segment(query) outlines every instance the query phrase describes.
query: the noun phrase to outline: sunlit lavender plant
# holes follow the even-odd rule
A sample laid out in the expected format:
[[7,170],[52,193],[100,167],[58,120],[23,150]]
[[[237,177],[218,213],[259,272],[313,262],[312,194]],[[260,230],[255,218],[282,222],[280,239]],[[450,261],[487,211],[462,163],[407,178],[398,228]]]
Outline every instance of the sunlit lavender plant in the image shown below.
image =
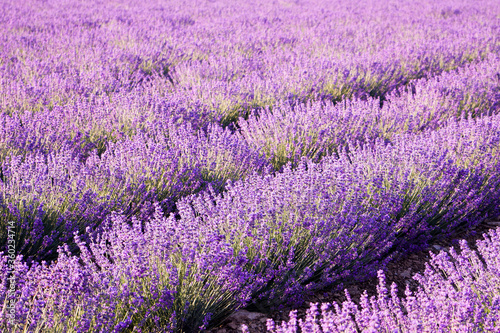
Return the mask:
[[277,326],[272,319],[267,321],[268,332],[283,333],[300,332],[304,333],[315,332],[413,332],[417,330],[428,332],[444,331],[449,332],[497,332],[500,327],[500,275],[498,255],[500,248],[500,232],[497,228],[484,235],[484,240],[477,241],[477,251],[472,251],[464,240],[460,242],[460,254],[451,248],[449,252],[441,251],[437,256],[430,252],[431,258],[423,274],[415,274],[414,279],[419,282],[418,292],[412,292],[407,285],[406,298],[400,299],[397,294],[397,285],[393,283],[389,291],[386,286],[385,275],[381,269],[378,273],[379,281],[377,297],[373,296],[369,298],[366,292],[362,295],[359,305],[353,303],[346,289],[347,300],[342,305],[325,303],[321,305],[321,312],[317,303],[312,304],[304,319],[297,319],[297,311],[291,311],[289,321]]
[[[4,311],[0,316],[0,326],[4,332],[24,330],[49,332],[106,331],[122,331],[134,328],[150,331],[158,329],[165,331],[188,332],[195,331],[212,321],[219,321],[248,301],[252,285],[260,283],[241,267],[247,260],[244,254],[235,254],[224,236],[195,218],[180,225],[173,216],[164,219],[160,206],[156,205],[155,215],[145,223],[132,218],[132,226],[125,216],[114,213],[106,222],[101,233],[86,244],[80,238],[75,237],[81,253],[77,258],[71,255],[67,246],[60,248],[58,260],[50,265],[43,263],[29,267],[22,261],[22,256],[17,256],[15,271],[17,281],[16,292],[16,326],[9,326]],[[3,290],[7,288],[6,256],[2,255],[1,283]],[[0,304],[7,304],[7,293],[2,293]]]
[[387,96],[381,108],[380,99],[369,98],[365,101],[356,99],[343,101],[336,104],[318,101],[313,103],[301,104],[277,103],[271,108],[264,109],[251,115],[247,119],[239,118],[239,132],[251,146],[262,151],[263,155],[273,164],[274,168],[278,170],[289,161],[295,166],[303,156],[317,162],[325,155],[335,154],[344,149],[350,149],[359,145],[369,145],[378,139],[383,139],[389,142],[397,135],[407,133],[417,133],[427,130],[434,130],[447,125],[448,120],[496,114],[499,110],[500,99],[497,74],[500,69],[500,58],[492,56],[487,61],[428,79],[416,80]]

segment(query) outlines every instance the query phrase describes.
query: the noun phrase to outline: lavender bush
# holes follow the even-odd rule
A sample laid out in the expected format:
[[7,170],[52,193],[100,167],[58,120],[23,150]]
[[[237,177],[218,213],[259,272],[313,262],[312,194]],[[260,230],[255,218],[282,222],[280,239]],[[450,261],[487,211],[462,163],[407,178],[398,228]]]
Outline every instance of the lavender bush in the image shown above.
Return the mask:
[[378,139],[391,140],[395,135],[405,133],[417,133],[425,129],[436,129],[446,124],[447,120],[453,118],[457,119],[495,114],[500,111],[500,99],[499,86],[500,58],[491,56],[487,61],[427,79],[413,81],[401,91],[396,90],[386,96],[386,101],[379,107],[380,99],[369,98],[365,101],[354,99],[335,104],[322,102],[294,105],[287,103],[278,104],[250,116],[247,120],[240,118],[238,123],[241,134],[253,147],[261,149],[277,170],[290,161],[295,165],[305,156],[317,162],[322,156],[337,152],[343,148],[348,148],[348,144],[370,143]]
[[[105,224],[104,231],[87,245],[76,237],[81,254],[77,257],[71,255],[67,246],[59,248],[58,261],[49,265],[43,262],[29,267],[22,261],[22,256],[17,257],[15,267],[17,285],[16,326],[7,326],[5,313],[0,317],[2,330],[20,331],[70,332],[93,331],[117,332],[133,328],[150,332],[157,328],[163,331],[195,331],[207,325],[210,320],[219,320],[237,307],[243,305],[248,298],[250,287],[259,282],[251,282],[251,275],[240,268],[241,261],[246,261],[244,256],[235,254],[224,242],[224,237],[203,227],[194,219],[191,225],[179,225],[174,217],[163,218],[160,206],[156,205],[156,214],[144,226],[135,218],[131,224],[123,215],[113,214]],[[8,256],[2,257],[2,284],[1,303],[5,304],[7,297],[6,269]],[[247,288],[240,287],[248,281]],[[216,255],[211,251],[218,250]]]
[[[21,114],[62,108],[66,112],[78,104],[79,127],[119,130],[121,125],[139,123],[142,116],[154,115],[157,108],[164,108],[163,100],[172,101],[173,110],[165,110],[174,117],[185,119],[197,118],[202,123],[213,120],[227,124],[257,108],[282,100],[302,100],[312,98],[337,100],[345,96],[381,96],[415,78],[431,76],[483,58],[489,54],[498,52],[497,2],[483,0],[480,5],[473,1],[423,1],[416,4],[403,3],[397,6],[381,1],[354,8],[339,1],[333,2],[311,1],[289,4],[222,2],[180,6],[175,2],[168,2],[161,6],[151,2],[139,2],[130,0],[120,5],[52,1],[42,4],[35,1],[7,1],[2,4],[2,90],[1,108],[8,114]],[[117,100],[125,99],[131,102],[132,107]]]
[[[0,243],[1,331],[105,331],[197,331],[215,325],[233,311],[248,305],[267,310],[284,303],[299,304],[305,291],[336,283],[341,276],[360,279],[373,273],[396,255],[425,247],[428,241],[470,226],[499,211],[499,50],[499,1],[433,0],[391,2],[376,0],[362,4],[319,0],[264,2],[260,1],[142,1],[7,0],[0,4]],[[17,282],[14,326],[7,321],[7,291],[12,265]],[[13,240],[16,254],[6,252]],[[7,231],[13,225],[15,235],[10,239]]]
[[[206,132],[195,132],[188,126],[178,126],[171,123],[162,123],[145,133],[139,133],[129,139],[107,144],[106,150],[99,156],[94,149],[83,163],[69,149],[47,155],[39,153],[12,157],[2,165],[3,179],[0,183],[2,198],[1,209],[4,223],[14,221],[18,227],[16,233],[19,253],[40,258],[55,252],[60,243],[70,241],[75,231],[82,233],[89,227],[95,228],[112,210],[119,210],[128,216],[142,214],[145,218],[150,213],[154,202],[159,202],[165,212],[173,211],[175,201],[184,195],[196,192],[211,184],[213,188],[222,189],[227,180],[241,179],[254,172],[265,172],[268,168],[266,162],[247,146],[245,142],[231,135],[229,131],[214,125]],[[0,234],[4,244],[7,236],[5,229]]]
[[484,239],[477,242],[477,252],[470,249],[465,241],[460,242],[461,251],[458,255],[453,247],[449,253],[442,251],[437,255],[430,252],[431,258],[423,274],[417,274],[413,277],[419,284],[418,291],[412,292],[407,285],[405,300],[397,297],[397,285],[393,283],[389,291],[386,286],[384,273],[381,269],[378,273],[379,281],[377,298],[373,295],[370,299],[365,291],[358,305],[353,302],[346,289],[347,301],[341,305],[325,303],[320,306],[316,303],[311,305],[304,319],[297,319],[297,311],[290,312],[290,321],[277,325],[270,319],[267,324],[268,331],[277,333],[308,332],[411,332],[419,331],[428,332],[497,332],[500,328],[500,276],[498,254],[500,250],[500,232],[497,228],[484,235]]
[[[208,191],[177,201],[180,219],[173,217],[163,218],[158,204],[155,216],[144,224],[136,219],[129,222],[125,215],[113,215],[100,234],[92,234],[90,242],[75,238],[82,254],[72,257],[67,247],[59,250],[59,260],[50,266],[35,264],[30,267],[18,256],[18,286],[17,325],[46,330],[75,327],[84,330],[112,330],[158,326],[170,330],[193,330],[215,324],[234,310],[250,304],[262,307],[272,307],[284,302],[300,304],[302,292],[333,283],[343,276],[358,278],[369,275],[390,258],[391,251],[409,251],[422,248],[426,241],[457,228],[472,225],[488,213],[498,214],[497,200],[500,182],[497,175],[498,165],[499,116],[453,123],[443,129],[415,137],[401,137],[397,144],[357,150],[339,158],[324,159],[320,165],[306,160],[295,170],[288,168],[274,176],[252,176],[229,185],[223,195]],[[89,278],[76,280],[82,284],[66,292],[55,290],[63,298],[52,303],[48,295],[54,290],[44,287],[43,283],[60,289],[77,282],[66,281],[73,274]],[[6,288],[5,267],[1,284]]]
[[451,232],[457,228],[470,226],[487,214],[494,214],[498,211],[497,200],[500,183],[495,171],[499,167],[495,157],[498,153],[498,116],[473,122],[453,123],[439,131],[426,133],[411,140],[411,136],[401,137],[390,146],[380,143],[374,148],[361,149],[339,157],[333,156],[317,164],[308,161],[302,162],[295,171],[287,168],[274,176],[258,177],[235,183],[221,196],[210,198],[197,197],[192,204],[196,212],[206,221],[216,221],[240,251],[248,251],[252,259],[257,258],[264,263],[251,269],[255,270],[270,283],[253,294],[257,306],[265,306],[266,302],[294,301],[300,290],[333,282],[344,274],[359,276],[373,272],[371,268],[391,258],[391,252],[406,250],[411,251],[420,249],[431,239]]

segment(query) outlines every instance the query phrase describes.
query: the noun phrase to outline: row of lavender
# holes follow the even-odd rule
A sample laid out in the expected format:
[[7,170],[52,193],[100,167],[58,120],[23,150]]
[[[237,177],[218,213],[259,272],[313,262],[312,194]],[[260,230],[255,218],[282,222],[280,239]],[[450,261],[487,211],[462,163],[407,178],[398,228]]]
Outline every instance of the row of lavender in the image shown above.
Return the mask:
[[[492,118],[488,137],[477,146],[445,129],[457,152],[418,150],[405,164],[399,159],[405,140],[418,140],[409,134],[442,128],[449,120],[498,114],[498,3],[484,0],[479,7],[471,1],[425,2],[409,6],[382,2],[359,9],[335,3],[224,4],[208,2],[187,13],[188,6],[125,2],[95,6],[87,2],[43,2],[4,2],[0,16],[2,35],[0,61],[1,152],[1,244],[6,246],[8,223],[15,223],[18,258],[16,273],[21,280],[17,313],[22,326],[41,327],[52,320],[56,331],[77,327],[94,330],[150,325],[158,320],[173,329],[195,329],[209,322],[213,324],[238,307],[254,302],[263,306],[278,304],[296,291],[336,281],[336,270],[359,277],[377,265],[376,260],[389,260],[405,242],[423,247],[429,235],[452,231],[453,223],[465,226],[484,214],[495,212],[494,201],[498,197],[495,128],[498,118]],[[54,259],[57,246],[68,243],[52,267],[40,266],[40,259]],[[337,240],[318,252],[305,250],[326,239],[322,232]],[[127,261],[134,250],[144,257],[133,263]],[[7,286],[5,256],[1,288]],[[367,158],[387,151],[393,157]],[[455,193],[456,183],[463,182],[463,193]],[[310,170],[321,176],[301,179]],[[306,198],[324,192],[313,204]],[[463,205],[452,205],[456,199],[470,200]],[[271,249],[279,244],[284,252],[272,253]],[[97,242],[88,253],[83,244],[90,243]],[[257,202],[247,199],[262,190]],[[395,230],[380,231],[385,222]],[[367,229],[372,220],[379,233]],[[432,173],[437,177],[430,184],[425,181]],[[180,199],[200,191],[200,197]],[[347,230],[334,229],[345,221]],[[236,121],[228,130],[219,126]],[[133,218],[138,220],[131,230],[128,225]],[[73,232],[83,234],[74,243]],[[248,193],[237,195],[238,186]],[[178,215],[166,217],[170,211],[178,211]],[[349,184],[340,189],[334,182]],[[214,247],[222,257],[213,256]],[[465,124],[456,133],[468,130]]]
[[[189,125],[178,125],[166,122],[148,126],[148,131],[140,133],[129,139],[107,144],[106,151],[101,154],[94,150],[85,158],[70,148],[44,154],[40,152],[22,155],[13,155],[2,166],[2,179],[0,183],[1,203],[0,207],[2,226],[13,220],[18,225],[16,236],[18,254],[24,254],[26,260],[54,259],[58,245],[72,240],[74,232],[84,232],[88,226],[96,232],[100,223],[111,211],[120,211],[128,216],[148,216],[152,211],[153,203],[158,202],[165,213],[172,212],[178,199],[188,194],[196,193],[210,185],[218,190],[222,189],[227,181],[241,179],[255,172],[268,173],[271,168],[268,162],[227,129],[212,124],[207,131],[194,132]],[[2,242],[6,242],[7,234],[5,227],[1,234]]]
[[301,104],[278,103],[271,108],[267,108],[254,112],[247,120],[240,118],[238,124],[241,134],[252,148],[260,150],[277,170],[290,161],[294,165],[304,156],[318,162],[322,156],[338,152],[343,147],[362,143],[368,144],[377,139],[383,139],[390,143],[392,136],[403,133],[416,133],[429,129],[438,129],[450,119],[458,119],[496,114],[500,111],[500,59],[497,55],[489,57],[486,61],[426,79],[412,81],[407,85],[399,88],[386,96],[382,106],[379,99],[371,98],[365,100],[348,99],[336,104],[320,101]]
[[472,251],[464,240],[460,243],[461,253],[459,254],[452,248],[449,254],[443,251],[437,255],[431,254],[431,259],[424,273],[415,275],[414,279],[418,281],[420,288],[415,294],[407,287],[405,292],[406,298],[402,300],[397,295],[397,285],[393,283],[388,293],[383,271],[378,272],[379,282],[377,298],[373,295],[370,299],[365,291],[362,297],[360,307],[353,302],[346,290],[347,301],[341,305],[325,303],[318,310],[318,304],[312,304],[304,319],[298,319],[296,310],[291,312],[289,322],[276,325],[271,319],[268,323],[268,331],[276,333],[315,333],[402,332],[496,332],[500,331],[500,261],[498,255],[500,248],[500,231],[496,229],[489,232],[482,241],[477,242],[478,251]]
[[[221,188],[227,179],[238,179],[251,172],[267,170],[266,162],[255,156],[262,149],[261,155],[278,169],[288,160],[297,160],[304,155],[322,155],[333,148],[331,142],[325,142],[327,131],[312,134],[313,147],[302,147],[302,137],[286,142],[283,157],[268,149],[249,130],[258,133],[265,120],[247,125],[243,119],[236,125],[245,127],[244,140],[229,135],[210,122],[233,119],[252,108],[281,103],[283,112],[295,111],[296,102],[307,97],[313,100],[334,100],[350,96],[383,95],[416,77],[427,76],[475,61],[499,51],[494,2],[482,4],[475,12],[473,2],[429,4],[412,10],[382,3],[377,7],[384,15],[369,8],[349,8],[337,3],[318,7],[311,3],[282,5],[250,4],[244,17],[238,16],[244,4],[206,3],[195,12],[185,10],[186,6],[126,2],[95,7],[89,2],[2,2],[1,20],[2,38],[1,69],[1,136],[2,224],[15,220],[20,229],[17,234],[21,253],[42,258],[62,241],[70,239],[73,232],[98,223],[110,210],[141,211],[153,201],[161,201],[166,213],[178,197],[204,188],[208,182]],[[477,79],[470,88],[492,102],[495,84],[483,88]],[[328,104],[307,108],[306,118],[315,117],[317,109],[326,109],[333,118],[341,111]],[[371,100],[365,105],[355,104],[348,108],[371,112],[377,101]],[[194,129],[176,129],[171,123],[189,123]],[[133,161],[119,162],[125,151],[134,155]],[[490,80],[496,68],[489,68],[485,73]],[[5,228],[1,228],[1,245],[6,238]],[[285,133],[279,125],[271,131]],[[227,38],[228,34],[236,34],[241,39]],[[158,135],[150,127],[163,128]],[[158,152],[158,160],[146,158]],[[395,33],[378,34],[389,29]],[[137,176],[138,168],[146,176]],[[487,105],[480,112],[490,112]],[[274,145],[283,145],[280,138]],[[104,188],[97,186],[104,181]]]
[[[343,277],[365,278],[397,254],[424,248],[429,240],[477,223],[489,214],[499,214],[498,198],[500,193],[500,115],[475,120],[451,121],[443,129],[396,136],[390,145],[378,139],[372,147],[359,148],[326,157],[318,164],[306,158],[294,170],[288,167],[274,175],[251,175],[247,179],[228,184],[223,194],[206,191],[177,201],[180,217],[164,217],[158,204],[153,218],[143,221],[115,213],[106,219],[100,234],[92,235],[88,245],[78,236],[76,241],[82,253],[78,256],[71,255],[68,246],[60,248],[57,262],[28,265],[18,255],[15,266],[18,302],[16,306],[17,327],[8,326],[5,312],[1,316],[3,330],[86,331],[119,331],[140,328],[149,332],[160,326],[163,330],[194,331],[218,322],[237,308],[250,304],[265,308],[284,303],[300,303],[304,292],[333,283]],[[7,256],[3,256],[1,280],[6,281]],[[6,292],[1,292],[2,304],[6,302]]]
[[447,0],[398,3],[375,1],[366,6],[356,6],[337,1],[330,2],[314,1],[271,3],[220,1],[181,4],[174,0],[161,5],[151,1],[124,1],[116,3],[102,3],[66,1],[11,1],[2,2],[0,14],[0,46],[0,109],[11,116],[28,117],[35,111],[39,120],[52,123],[48,118],[56,118],[62,126],[45,134],[64,135],[83,144],[103,146],[103,141],[119,138],[132,132],[146,120],[162,115],[176,119],[193,121],[198,128],[214,121],[226,124],[244,116],[254,108],[272,105],[281,100],[301,101],[311,99],[338,100],[344,97],[382,96],[413,79],[430,76],[482,59],[490,53],[498,53],[500,47],[496,1]]
[[[0,189],[2,194],[0,208],[2,225],[14,220],[19,227],[17,233],[18,253],[25,255],[25,259],[53,259],[58,245],[71,240],[74,232],[84,233],[87,227],[97,228],[104,217],[112,211],[121,211],[128,216],[135,215],[145,217],[152,212],[152,203],[159,202],[165,213],[174,211],[176,201],[183,196],[201,191],[209,185],[221,191],[227,181],[242,179],[255,172],[264,174],[281,169],[288,161],[295,167],[304,156],[317,163],[322,156],[339,153],[342,149],[351,149],[361,144],[372,144],[377,140],[391,141],[395,135],[439,128],[449,120],[496,114],[500,109],[500,58],[491,55],[483,62],[431,78],[414,81],[408,88],[396,91],[388,96],[381,108],[379,99],[347,100],[335,105],[329,102],[317,102],[295,105],[285,102],[257,112],[247,120],[241,118],[238,123],[239,130],[234,133],[217,125],[209,125],[206,130],[194,130],[190,124],[177,124],[166,118],[144,121],[142,130],[137,128],[134,135],[105,143],[103,150],[84,148],[75,140],[69,142],[65,136],[51,135],[50,131],[61,129],[54,123],[60,120],[50,114],[37,113],[16,118],[4,114],[2,162]],[[3,245],[7,235],[4,227],[0,234]]]
[[[306,156],[316,159],[334,146],[343,145],[348,137],[353,141],[381,137],[390,139],[391,135],[405,131],[416,132],[426,128],[438,128],[442,122],[450,118],[472,117],[496,113],[500,107],[499,80],[500,62],[498,54],[491,54],[484,61],[426,79],[414,80],[386,95],[383,102],[379,98],[348,99],[346,95],[341,103],[320,100],[301,103],[280,100],[265,108],[257,109],[246,119],[240,118],[235,125],[251,147],[257,150],[262,149],[267,159],[271,160],[277,169],[288,161]],[[167,123],[179,124],[188,123],[195,131],[208,129],[208,124],[201,126],[191,114],[183,118],[183,111],[175,107],[175,101],[165,105],[168,112],[177,113],[176,117],[154,110],[152,98],[165,99],[154,95],[147,100],[134,92],[110,102],[107,97],[98,107],[77,103],[73,108],[55,107],[50,110],[9,114],[5,112],[0,115],[0,160],[5,160],[9,156],[37,152],[45,154],[67,150],[83,160],[95,149],[100,153],[106,151],[108,143],[129,139],[140,133],[149,133],[152,127],[168,127]],[[129,118],[137,118],[132,125],[114,113],[118,109]],[[140,107],[145,104],[150,111]]]

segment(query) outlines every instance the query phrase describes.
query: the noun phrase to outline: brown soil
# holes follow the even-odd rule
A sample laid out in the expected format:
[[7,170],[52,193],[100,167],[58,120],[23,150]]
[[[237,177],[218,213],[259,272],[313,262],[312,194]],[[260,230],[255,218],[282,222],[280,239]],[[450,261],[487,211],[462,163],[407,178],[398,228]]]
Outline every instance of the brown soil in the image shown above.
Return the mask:
[[[470,248],[476,250],[476,240],[483,239],[483,234],[496,227],[500,227],[500,222],[496,222],[488,221],[468,230],[459,231],[451,238],[439,241],[433,242],[427,250],[414,253],[406,257],[395,260],[389,263],[384,271],[386,276],[386,282],[389,287],[394,281],[398,287],[399,297],[404,298],[404,293],[407,283],[411,290],[416,290],[418,283],[411,278],[417,273],[422,273],[425,268],[425,263],[430,261],[429,250],[436,254],[441,251],[453,247],[457,250],[459,249],[459,240],[466,240]],[[375,277],[363,282],[354,284],[353,282],[343,281],[343,287],[342,291],[332,290],[326,289],[317,291],[313,294],[306,297],[306,301],[303,306],[297,309],[299,318],[304,318],[306,310],[309,308],[309,303],[330,303],[337,302],[339,305],[346,300],[344,289],[348,290],[354,302],[358,303],[362,293],[367,290],[369,296],[377,296],[376,288],[379,280]],[[238,319],[230,318],[226,320],[218,327],[210,330],[209,333],[231,333],[242,332],[241,326],[244,324],[248,326],[250,333],[256,333],[267,332],[266,327],[266,322],[267,318],[272,318],[276,324],[289,320],[289,313],[292,309],[283,310],[265,314],[241,312],[243,319],[239,318]],[[244,318],[253,317],[252,321]],[[494,220],[500,220],[500,218]]]

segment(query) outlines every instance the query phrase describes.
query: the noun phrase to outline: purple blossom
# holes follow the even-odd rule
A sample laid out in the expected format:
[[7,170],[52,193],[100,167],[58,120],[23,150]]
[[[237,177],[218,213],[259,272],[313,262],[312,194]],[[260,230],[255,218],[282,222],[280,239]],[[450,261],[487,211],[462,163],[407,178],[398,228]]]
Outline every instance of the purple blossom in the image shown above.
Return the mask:
[[[320,325],[315,321],[318,317],[316,304],[312,304],[306,315],[306,319],[299,321],[301,332],[369,332],[411,332],[416,329],[428,331],[479,332],[496,332],[500,326],[500,316],[498,310],[498,291],[500,280],[498,272],[498,256],[496,251],[500,250],[500,231],[494,229],[484,235],[484,239],[477,242],[477,252],[470,249],[465,241],[460,242],[460,255],[452,248],[449,253],[442,251],[437,255],[430,252],[431,258],[424,273],[415,275],[414,279],[419,282],[419,288],[415,295],[407,291],[406,298],[401,300],[397,296],[397,287],[394,283],[391,287],[391,297],[387,295],[383,270],[378,271],[379,283],[377,297],[373,296],[369,303],[365,292],[360,305],[354,304],[350,298],[342,304],[342,312],[336,303],[336,313],[326,305],[322,305]],[[289,321],[278,326],[271,320],[267,321],[268,332],[297,332],[296,311],[291,311]],[[350,326],[345,326],[346,320]]]
[[[378,0],[359,5],[341,1],[306,0],[298,2],[228,1],[134,1],[109,2],[58,0],[6,0],[0,4],[0,243],[1,331],[194,331],[214,326],[240,307],[251,306],[264,310],[303,302],[305,292],[337,283],[340,278],[362,279],[375,273],[394,257],[425,247],[427,242],[499,214],[499,51],[498,0],[427,0],[395,3]],[[494,330],[499,298],[479,293],[492,276],[482,272],[482,263],[466,250],[460,255],[472,260],[455,269],[449,261],[435,259],[435,265],[449,273],[450,288],[428,271],[424,285],[436,292],[434,299],[425,298],[425,288],[401,302],[381,282],[378,299],[364,297],[358,318],[355,304],[312,307],[305,322],[293,317],[282,329],[320,331],[333,325],[343,331],[354,331],[358,324],[373,332],[403,321],[412,330],[422,330],[424,316],[433,330],[440,325],[470,331],[479,322],[485,330]],[[9,279],[16,277],[15,327],[9,324],[6,309]],[[450,298],[457,300],[440,322],[429,314]],[[10,254],[7,227],[15,224],[15,256]]]

